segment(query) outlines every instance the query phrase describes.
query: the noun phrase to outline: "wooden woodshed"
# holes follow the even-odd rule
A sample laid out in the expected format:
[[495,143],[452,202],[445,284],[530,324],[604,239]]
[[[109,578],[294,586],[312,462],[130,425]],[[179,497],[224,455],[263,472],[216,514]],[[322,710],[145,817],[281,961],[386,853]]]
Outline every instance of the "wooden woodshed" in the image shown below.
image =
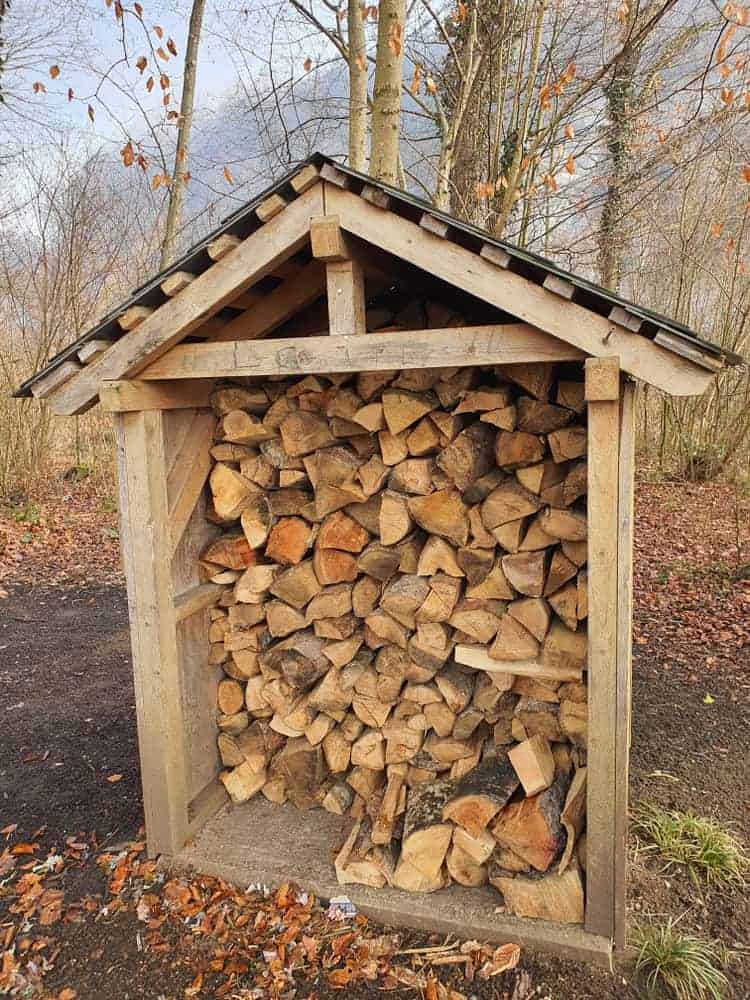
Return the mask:
[[[266,632],[265,611],[253,612],[252,641],[231,631],[241,571],[254,569],[249,608],[264,609],[270,583],[258,584],[259,565],[271,581],[282,567],[268,564],[267,524],[254,548],[236,533],[245,498],[271,506],[271,522],[295,520],[310,547],[331,511],[350,510],[381,563],[389,540],[412,539],[392,563],[426,594],[422,528],[429,533],[431,572],[455,581],[451,619],[406,612],[396,620],[381,610],[358,622],[353,647],[346,646],[352,583],[313,588],[344,597],[347,614],[304,634],[336,639],[331,669],[345,666],[344,649],[382,650],[385,641],[407,649],[448,636],[441,661],[497,673],[494,707],[503,691],[523,691],[524,717],[514,716],[506,743],[543,749],[530,763],[551,775],[525,791],[548,787],[554,768],[586,765],[585,911],[581,922],[565,923],[497,911],[501,898],[488,886],[411,894],[391,884],[346,885],[345,891],[362,911],[386,922],[533,947],[606,963],[624,947],[630,691],[635,380],[677,396],[702,394],[725,365],[741,361],[683,327],[416,201],[318,155],[243,208],[20,387],[16,395],[42,398],[56,415],[75,415],[99,403],[113,415],[117,446],[123,557],[127,579],[147,841],[151,854],[244,884],[293,880],[327,899],[339,893],[330,851],[345,838],[351,820],[333,811],[283,809],[263,795],[230,803],[217,737],[234,738],[249,723],[244,704],[221,708],[221,692],[280,675],[257,671],[258,650],[290,631]],[[430,708],[435,690],[423,655],[412,702],[398,719],[436,720],[424,746],[444,748],[456,713]],[[529,721],[535,708],[559,721],[560,682],[585,679],[583,707],[572,703],[580,737],[568,744]],[[329,733],[347,712],[315,713],[304,695],[308,721],[291,724],[287,709],[256,710],[256,719],[287,737]],[[322,480],[315,449],[343,443],[357,481],[326,480],[327,505],[307,491]],[[452,734],[463,749],[447,757],[450,777],[467,775],[460,759],[485,752],[470,741],[499,723],[492,713]],[[407,774],[430,774],[423,749],[417,766],[391,763],[384,801],[391,799],[391,828]],[[471,421],[475,441],[459,482],[446,456]],[[430,490],[461,512],[459,537],[440,528],[442,512],[427,510]],[[526,590],[512,573],[515,560],[534,557],[544,579]],[[428,489],[394,483],[395,466],[414,457],[409,474],[435,473]],[[585,635],[574,664],[549,646],[554,629],[565,638]],[[389,753],[389,701],[366,750]],[[488,572],[502,578],[518,608],[508,618],[502,592],[480,590]],[[356,545],[337,560],[354,571],[319,581],[355,580],[363,564]],[[405,528],[380,539],[384,496]],[[205,554],[222,536],[240,553],[237,565]],[[511,643],[521,634],[532,654],[508,655],[500,636],[506,618]],[[237,503],[217,515],[218,468]],[[291,598],[280,610],[309,627],[314,616]],[[550,606],[547,602],[550,557],[564,567]],[[226,648],[248,650],[254,669],[240,672]],[[461,842],[474,848],[487,833],[467,828]],[[506,506],[492,519],[485,515],[488,495]],[[312,444],[293,450],[290,439],[310,432]],[[369,803],[344,787],[362,817]],[[526,615],[547,616],[538,634]],[[360,664],[359,676],[382,681]],[[578,830],[569,812],[568,839]]]

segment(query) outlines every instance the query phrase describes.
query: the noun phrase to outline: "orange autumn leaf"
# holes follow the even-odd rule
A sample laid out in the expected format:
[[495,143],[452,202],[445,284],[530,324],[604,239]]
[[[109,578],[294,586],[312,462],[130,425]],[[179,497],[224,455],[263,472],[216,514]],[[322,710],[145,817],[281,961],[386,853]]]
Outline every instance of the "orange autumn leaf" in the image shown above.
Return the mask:
[[303,64],[303,68],[306,73],[310,72],[313,66],[313,62],[312,58],[308,56],[305,60]]
[[162,27],[159,25],[155,25],[153,30],[156,35],[159,39],[162,39],[164,33]]
[[142,55],[137,59],[135,64],[141,75],[142,75],[145,70],[147,66],[147,61],[146,56]]
[[113,773],[108,776],[106,780],[110,783],[114,783],[118,782],[122,779],[123,775],[119,773]]
[[728,106],[733,102],[734,98],[734,93],[732,89],[727,87],[722,87],[720,94],[720,98],[723,103]]
[[156,53],[159,58],[164,61],[169,61],[169,56],[165,51],[163,47],[159,47],[156,49]]
[[743,167],[742,173],[743,179],[746,183],[750,184],[750,164]]
[[132,142],[128,141],[121,149],[120,152],[124,167],[129,167],[133,165],[135,158]]
[[724,227],[724,223],[721,222],[717,222],[712,224],[710,228],[710,232],[713,237],[718,237],[722,234]]
[[565,162],[565,169],[568,174],[573,175],[576,173],[576,169],[575,160],[571,153],[567,158]]
[[52,79],[56,79],[60,74],[60,70],[59,66],[55,64],[51,66],[49,70],[49,74]]
[[327,977],[328,983],[331,986],[335,988],[343,988],[349,984],[351,977],[350,972],[346,969],[338,969],[330,972]]
[[425,83],[428,92],[433,95],[437,93],[437,86],[435,82],[431,76],[427,76]]
[[177,56],[177,48],[174,40],[170,37],[167,41],[166,45],[167,49],[173,56]]
[[226,180],[230,185],[234,185],[234,180],[232,175],[228,167],[224,166],[223,170],[223,174]]
[[10,854],[14,856],[27,855],[35,853],[36,849],[38,848],[38,844],[34,843],[33,844],[27,843],[20,843],[13,846],[10,850]]
[[564,133],[566,137],[572,141],[575,137],[575,132],[574,128],[572,124],[568,124],[565,128]]
[[419,90],[421,79],[421,67],[419,63],[415,64],[411,82],[409,86],[409,91],[412,95],[416,95]]

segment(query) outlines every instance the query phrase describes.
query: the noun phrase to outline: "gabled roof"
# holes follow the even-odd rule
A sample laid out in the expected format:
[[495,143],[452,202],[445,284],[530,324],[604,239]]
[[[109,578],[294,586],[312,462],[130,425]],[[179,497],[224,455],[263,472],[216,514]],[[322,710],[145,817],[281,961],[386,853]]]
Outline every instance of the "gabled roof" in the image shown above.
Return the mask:
[[580,306],[672,352],[709,371],[718,371],[726,364],[746,364],[742,357],[700,337],[684,325],[622,298],[591,282],[566,271],[543,257],[519,248],[484,231],[436,210],[426,202],[339,164],[318,152],[223,220],[219,226],[166,269],[153,276],[91,329],[52,358],[45,367],[25,381],[13,394],[18,397],[33,395],[35,387],[67,362],[75,362],[79,351],[90,341],[116,341],[130,335],[121,329],[117,319],[132,306],[159,307],[169,300],[160,286],[174,272],[203,273],[215,263],[207,249],[221,237],[229,236],[245,240],[265,223],[258,210],[277,194],[287,202],[293,202],[303,191],[291,183],[306,166],[319,170],[323,179],[361,195],[364,189],[378,191],[387,196],[389,212],[412,222],[428,217],[447,239],[492,261],[499,266]]

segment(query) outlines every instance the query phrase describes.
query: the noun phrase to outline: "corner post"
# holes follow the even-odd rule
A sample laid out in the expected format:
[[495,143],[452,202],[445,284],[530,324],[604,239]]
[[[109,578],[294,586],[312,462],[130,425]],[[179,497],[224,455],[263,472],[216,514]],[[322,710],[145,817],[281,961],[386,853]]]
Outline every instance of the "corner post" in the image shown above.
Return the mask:
[[365,281],[363,269],[349,240],[343,234],[337,216],[324,216],[311,219],[311,241],[313,256],[325,262],[329,321],[329,334],[334,335],[358,335],[366,333]]
[[183,846],[188,834],[188,781],[184,732],[183,701],[171,567],[167,473],[162,410],[114,413],[120,497],[121,541],[127,584],[144,807],[149,855],[175,855]]
[[615,895],[615,837],[617,768],[616,763],[618,601],[618,530],[620,383],[619,358],[588,358],[585,364],[585,396],[588,406],[588,574],[589,600],[588,631],[588,692],[587,893],[585,927],[587,931],[612,939],[614,935]]

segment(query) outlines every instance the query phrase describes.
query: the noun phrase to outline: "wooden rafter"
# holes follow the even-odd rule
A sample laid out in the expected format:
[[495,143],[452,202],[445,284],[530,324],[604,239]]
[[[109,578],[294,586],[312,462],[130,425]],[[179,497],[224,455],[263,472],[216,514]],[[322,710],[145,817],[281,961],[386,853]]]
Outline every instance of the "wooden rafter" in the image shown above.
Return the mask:
[[100,384],[104,379],[119,379],[134,376],[173,345],[198,328],[234,298],[269,273],[303,246],[308,238],[310,216],[322,212],[322,195],[319,184],[308,190],[202,274],[178,295],[168,301],[145,319],[127,336],[120,339],[103,355],[65,383],[49,400],[53,413],[70,416],[85,409],[97,398]]
[[623,370],[674,395],[702,394],[710,383],[712,375],[644,337],[636,336],[616,323],[554,293],[448,240],[436,236],[404,218],[392,216],[352,193],[333,185],[325,185],[326,211],[338,215],[341,226],[346,232],[377,245],[400,259],[406,260],[481,299],[594,356],[618,355]]

